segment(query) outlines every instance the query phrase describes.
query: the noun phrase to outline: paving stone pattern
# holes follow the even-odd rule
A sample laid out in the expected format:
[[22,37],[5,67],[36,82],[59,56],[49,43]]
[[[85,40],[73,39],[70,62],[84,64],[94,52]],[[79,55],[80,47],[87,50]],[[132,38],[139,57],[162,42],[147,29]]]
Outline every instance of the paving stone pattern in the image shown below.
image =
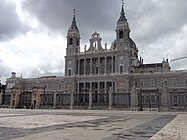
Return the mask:
[[[67,110],[32,110],[34,111],[26,110],[4,110],[0,109],[0,140],[8,140],[12,139],[19,140],[33,140],[31,139],[39,140],[44,137],[46,138],[41,140],[49,140],[53,139],[55,140],[59,139],[66,140],[83,140],[146,140],[150,138],[172,120],[176,117],[176,114],[152,112],[132,112],[107,110],[105,111],[87,111],[75,110],[71,111]],[[42,121],[38,121],[41,117],[45,117]],[[32,124],[32,127],[24,126],[28,124]],[[33,117],[33,122],[28,122],[32,119],[27,119]],[[49,122],[48,126],[42,124],[47,122]],[[51,122],[50,123],[52,117],[54,122]],[[86,132],[80,135],[84,130]],[[34,126],[35,122],[38,126]],[[48,137],[44,136],[48,135]]]
[[150,138],[156,133],[160,130],[177,116],[175,115],[163,115],[159,117],[148,122],[137,126],[133,128],[129,129],[125,131],[123,131],[117,134],[113,134],[113,136],[103,139],[104,140],[146,140]]

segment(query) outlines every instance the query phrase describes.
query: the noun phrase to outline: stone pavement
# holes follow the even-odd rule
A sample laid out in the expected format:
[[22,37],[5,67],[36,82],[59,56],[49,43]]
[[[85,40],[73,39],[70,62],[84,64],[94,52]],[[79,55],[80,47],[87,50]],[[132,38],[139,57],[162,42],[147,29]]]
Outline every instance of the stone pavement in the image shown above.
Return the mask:
[[183,140],[187,139],[187,113],[183,113],[159,112],[142,112],[130,111],[108,110],[27,110],[5,109],[0,109],[0,140],[5,140],[9,139],[16,140],[76,140],[148,140],[146,139],[155,140],[164,140],[168,139],[177,140]]
[[149,139],[152,140],[186,140],[187,138],[187,114],[178,114],[176,118],[167,125],[151,138]]

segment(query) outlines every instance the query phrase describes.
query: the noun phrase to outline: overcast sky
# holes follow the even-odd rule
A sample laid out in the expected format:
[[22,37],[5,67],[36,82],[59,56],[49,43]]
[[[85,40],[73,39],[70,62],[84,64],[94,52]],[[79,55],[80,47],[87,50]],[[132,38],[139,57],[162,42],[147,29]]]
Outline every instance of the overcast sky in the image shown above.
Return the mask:
[[[92,33],[96,31],[99,32],[102,38],[102,44],[111,44],[115,38],[115,33],[116,23],[119,18],[121,9],[121,0],[0,0],[0,78],[2,81],[9,76],[12,71],[16,72],[19,77],[22,73],[23,77],[36,77],[44,75],[51,75],[64,76],[64,60],[66,44],[66,37],[67,31],[71,24],[73,14],[73,10],[75,7],[77,13],[76,16],[77,24],[81,34],[81,49],[86,44],[88,45]],[[161,62],[164,58],[168,57],[169,60],[180,57],[187,56],[187,0],[125,0],[125,11],[131,30],[131,36],[139,49],[139,56],[143,57],[145,63]],[[172,69],[187,69],[187,59],[171,62]]]

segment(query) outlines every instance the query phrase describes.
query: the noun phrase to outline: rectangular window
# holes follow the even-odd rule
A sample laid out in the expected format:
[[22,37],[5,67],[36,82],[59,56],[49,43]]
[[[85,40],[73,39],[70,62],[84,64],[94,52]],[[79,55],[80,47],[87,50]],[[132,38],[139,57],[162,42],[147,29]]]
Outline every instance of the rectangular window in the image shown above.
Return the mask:
[[176,96],[173,96],[173,102],[174,104],[178,104],[178,96],[174,95]]
[[63,88],[62,87],[62,84],[60,82],[59,84],[59,89]]
[[177,79],[172,79],[172,86],[177,86]]
[[121,65],[120,68],[120,74],[123,74],[123,65]]
[[44,103],[47,103],[48,101],[47,97],[45,95],[44,97]]
[[48,84],[45,84],[45,87],[43,88],[48,89]]
[[144,86],[144,80],[140,80],[140,86]]
[[55,102],[54,101],[54,97],[52,95],[51,99],[51,103]]
[[154,79],[150,79],[150,85],[151,87],[155,86],[155,80]]
[[161,79],[161,86],[164,86],[164,79]]
[[185,85],[187,85],[187,79],[185,79],[184,82]]
[[156,96],[154,95],[152,95],[150,101],[151,99],[151,103],[154,104],[156,103]]
[[142,104],[145,104],[146,103],[145,98],[145,96],[140,97],[142,98]]
[[96,74],[98,74],[98,67],[96,67]]
[[58,97],[58,101],[60,104],[61,100],[61,96]]
[[185,99],[184,103],[187,104],[187,95],[185,95],[184,101]]
[[145,102],[146,104],[150,102],[150,98],[147,94],[145,97]]

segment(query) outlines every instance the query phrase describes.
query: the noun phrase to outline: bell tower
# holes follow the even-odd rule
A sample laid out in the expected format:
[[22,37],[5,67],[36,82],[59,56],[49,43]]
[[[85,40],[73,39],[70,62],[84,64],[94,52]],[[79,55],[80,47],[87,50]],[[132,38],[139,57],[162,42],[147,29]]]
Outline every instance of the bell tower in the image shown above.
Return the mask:
[[130,30],[129,25],[125,16],[124,7],[124,3],[122,0],[122,7],[120,15],[120,17],[117,22],[116,33],[116,44],[117,42],[116,46],[118,50],[121,50],[128,49],[128,43],[130,36]]
[[120,17],[117,22],[117,26],[115,32],[116,30],[116,38],[114,43],[115,47],[116,54],[115,65],[115,71],[120,74],[129,73],[130,71],[131,64],[130,47],[130,30],[129,25],[125,16],[124,7],[124,0],[122,0],[122,8],[121,10]]
[[74,54],[79,52],[80,48],[80,33],[78,28],[76,24],[76,20],[75,16],[76,12],[74,8],[74,13],[72,23],[69,29],[68,28],[67,37],[67,42],[66,55],[74,55]]
[[68,28],[67,37],[67,44],[65,60],[65,75],[67,76],[71,76],[76,74],[76,64],[77,66],[76,61],[77,63],[76,57],[77,55],[80,51],[80,33],[76,23],[76,17],[75,19],[76,12],[74,8],[74,11],[72,23],[69,29]]

